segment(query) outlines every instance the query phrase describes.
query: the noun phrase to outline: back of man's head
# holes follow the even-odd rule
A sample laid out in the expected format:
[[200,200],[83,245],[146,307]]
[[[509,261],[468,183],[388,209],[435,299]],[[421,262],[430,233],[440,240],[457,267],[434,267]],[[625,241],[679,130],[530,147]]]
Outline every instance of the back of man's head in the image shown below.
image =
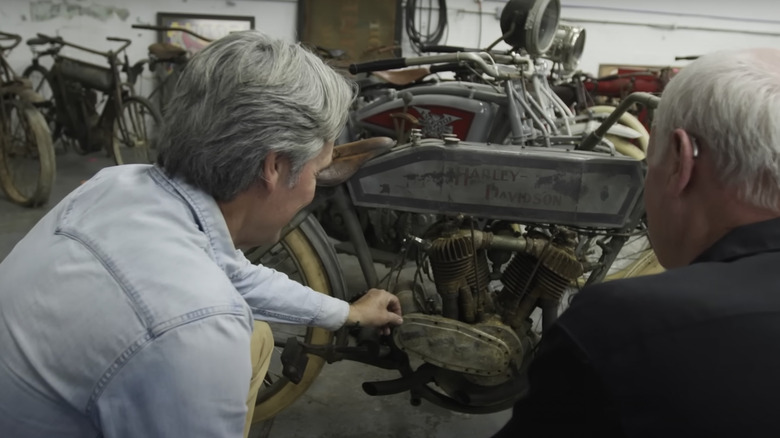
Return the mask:
[[[718,52],[704,56],[685,67],[671,81],[664,91],[656,116],[653,135],[670,136],[674,129],[682,128],[712,154],[716,172],[724,186],[735,189],[741,201],[756,207],[780,211],[780,49],[753,49],[747,50]],[[668,146],[672,142],[660,141],[654,144]],[[663,151],[656,151],[655,157],[663,156]]]
[[158,162],[169,175],[180,177],[214,197],[218,201],[229,201],[263,177],[262,167],[265,157],[272,151],[285,156],[292,163],[292,185],[307,161],[318,155],[325,143],[335,140],[346,121],[355,90],[354,84],[323,63],[319,58],[299,45],[272,38],[256,30],[232,33],[210,44],[189,61],[165,110],[164,122],[157,142],[159,151]]

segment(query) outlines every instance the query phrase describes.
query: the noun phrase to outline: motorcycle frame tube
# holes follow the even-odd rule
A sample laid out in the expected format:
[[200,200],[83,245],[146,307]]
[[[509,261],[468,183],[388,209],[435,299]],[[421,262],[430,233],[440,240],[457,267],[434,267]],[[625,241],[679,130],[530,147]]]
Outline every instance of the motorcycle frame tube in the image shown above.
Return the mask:
[[356,255],[368,288],[372,288],[378,286],[378,276],[373,263],[373,258],[358,218],[344,184],[337,186],[333,198],[336,207],[341,214],[344,220],[345,227],[351,241],[355,247]]

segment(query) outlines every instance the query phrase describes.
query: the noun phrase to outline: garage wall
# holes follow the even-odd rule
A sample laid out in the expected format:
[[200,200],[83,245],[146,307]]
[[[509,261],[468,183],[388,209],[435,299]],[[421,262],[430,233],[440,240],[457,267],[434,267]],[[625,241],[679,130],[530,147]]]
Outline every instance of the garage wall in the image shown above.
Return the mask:
[[[586,27],[587,40],[581,66],[583,71],[597,73],[599,64],[666,65],[685,65],[686,61],[675,63],[674,57],[696,55],[723,49],[764,46],[780,48],[780,1],[765,0],[561,0],[562,7],[561,14],[563,20]],[[452,29],[449,35],[449,44],[475,46],[479,40],[479,19],[482,19],[482,47],[500,36],[500,28],[496,13],[506,2],[482,0],[482,15],[477,14],[479,3],[473,0],[448,0],[449,18]]]
[[[585,26],[589,35],[581,66],[584,71],[596,74],[599,64],[682,65],[686,62],[674,62],[674,56],[696,55],[724,48],[741,48],[757,46],[780,47],[780,2],[767,0],[743,0],[737,1],[715,0],[562,0],[562,17]],[[256,16],[256,27],[278,37],[295,40],[296,0],[68,0],[1,0],[0,5],[0,30],[22,34],[26,39],[39,32],[61,35],[67,39],[105,50],[113,46],[103,38],[107,35],[131,38],[135,41],[129,51],[131,60],[146,57],[146,45],[154,42],[155,32],[132,30],[131,23],[154,23],[156,11]],[[479,42],[484,47],[500,35],[496,13],[506,1],[448,0],[450,30],[446,42],[453,45],[476,46]],[[30,61],[30,52],[24,44],[11,54],[12,65],[21,71]],[[426,0],[419,0],[420,5],[427,5]],[[407,55],[412,53],[405,44]]]

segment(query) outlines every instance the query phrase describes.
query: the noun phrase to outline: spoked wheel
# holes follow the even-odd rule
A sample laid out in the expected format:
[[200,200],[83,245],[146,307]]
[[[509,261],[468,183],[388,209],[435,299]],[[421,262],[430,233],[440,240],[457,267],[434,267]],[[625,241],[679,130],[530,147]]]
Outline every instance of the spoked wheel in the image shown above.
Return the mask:
[[117,165],[126,164],[150,164],[155,162],[157,154],[152,142],[153,137],[157,134],[157,130],[161,122],[161,117],[155,107],[145,98],[138,96],[129,96],[124,100],[121,113],[116,119],[114,124],[112,145],[114,158]]
[[0,184],[10,200],[20,205],[32,207],[41,205],[48,201],[56,173],[54,153],[49,130],[43,115],[29,102],[10,97],[3,101],[0,110]]
[[[290,278],[327,295],[343,297],[343,281],[337,266],[337,259],[323,230],[313,217],[309,216],[299,227],[293,230],[269,250],[257,249],[247,253],[247,258],[253,263],[265,266],[287,274]],[[282,375],[281,354],[283,349],[282,345],[291,337],[298,337],[301,342],[316,345],[330,345],[333,341],[333,333],[327,330],[296,325],[270,323],[276,347],[273,352],[269,369],[259,393],[252,423],[268,420],[290,405],[307,390],[319,373],[325,362],[323,358],[311,355],[301,382],[294,384]]]
[[35,103],[45,117],[51,133],[56,132],[56,114],[55,99],[52,87],[49,78],[49,71],[44,67],[40,65],[30,65],[23,71],[23,77],[30,80],[32,88],[44,101],[40,104]]

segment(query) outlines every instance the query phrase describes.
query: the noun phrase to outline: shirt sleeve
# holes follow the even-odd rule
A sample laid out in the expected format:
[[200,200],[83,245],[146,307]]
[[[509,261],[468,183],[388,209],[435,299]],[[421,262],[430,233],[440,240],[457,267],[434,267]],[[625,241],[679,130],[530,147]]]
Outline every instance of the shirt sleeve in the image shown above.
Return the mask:
[[208,317],[176,327],[147,342],[111,376],[107,374],[109,382],[96,401],[95,412],[104,438],[166,437],[211,438],[242,438],[247,411],[246,402],[251,378],[250,345],[251,329],[245,316],[222,314]]
[[528,392],[514,406],[512,418],[493,438],[500,438],[521,436],[538,437],[621,437],[623,433],[615,408],[607,391],[595,369],[590,364],[585,353],[576,344],[563,328],[555,324],[543,336],[538,352],[529,369],[528,376]]
[[230,271],[230,280],[251,308],[255,319],[272,322],[292,323],[320,327],[330,330],[336,330],[346,323],[350,306],[344,301],[318,292],[291,279],[285,274],[261,265],[254,265],[248,261],[241,251],[237,251]]

